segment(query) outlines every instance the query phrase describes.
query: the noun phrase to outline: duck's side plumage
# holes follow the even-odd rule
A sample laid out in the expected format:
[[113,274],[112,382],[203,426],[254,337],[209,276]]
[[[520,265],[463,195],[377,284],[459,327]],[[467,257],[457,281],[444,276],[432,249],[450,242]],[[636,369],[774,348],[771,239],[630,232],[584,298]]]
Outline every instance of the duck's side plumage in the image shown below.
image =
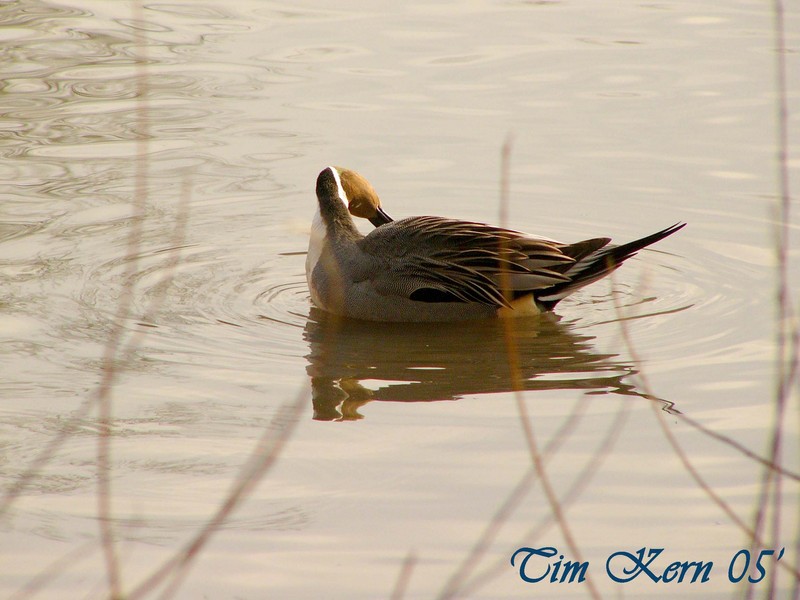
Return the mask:
[[542,310],[551,310],[562,298],[610,273],[639,250],[671,234],[684,225],[678,224],[646,237],[623,245],[609,245],[610,238],[596,238],[572,244],[564,244],[526,237],[518,232],[478,223],[426,216],[394,221],[375,230],[358,242],[363,252],[382,260],[384,268],[373,278],[377,290],[389,294],[400,294],[412,300],[423,302],[475,302],[499,308],[510,307],[512,301],[530,295]]
[[508,305],[517,295],[568,281],[558,270],[575,262],[553,243],[527,238],[517,232],[479,223],[425,216],[409,218],[387,224],[373,231],[357,243],[364,253],[382,260],[385,268],[375,277],[376,288],[384,293],[401,295],[420,302],[474,302],[497,308]]

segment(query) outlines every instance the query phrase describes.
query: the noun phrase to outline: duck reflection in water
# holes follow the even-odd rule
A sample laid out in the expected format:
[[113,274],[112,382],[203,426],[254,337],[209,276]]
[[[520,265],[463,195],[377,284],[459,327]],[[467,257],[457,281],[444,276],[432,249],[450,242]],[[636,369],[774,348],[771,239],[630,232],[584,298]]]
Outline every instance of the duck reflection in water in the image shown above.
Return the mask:
[[618,355],[598,353],[592,348],[593,337],[579,333],[553,313],[503,322],[499,320],[479,320],[452,324],[374,323],[341,318],[312,307],[303,336],[310,346],[307,371],[312,383],[313,419],[326,421],[362,419],[359,408],[372,401],[421,402],[456,400],[471,395],[505,393],[515,390],[507,355],[506,325],[514,337],[519,363],[519,385],[525,390],[574,390],[582,393],[636,396],[662,402],[666,411],[676,412],[670,403],[646,396],[624,380],[637,372],[631,365],[617,360]]

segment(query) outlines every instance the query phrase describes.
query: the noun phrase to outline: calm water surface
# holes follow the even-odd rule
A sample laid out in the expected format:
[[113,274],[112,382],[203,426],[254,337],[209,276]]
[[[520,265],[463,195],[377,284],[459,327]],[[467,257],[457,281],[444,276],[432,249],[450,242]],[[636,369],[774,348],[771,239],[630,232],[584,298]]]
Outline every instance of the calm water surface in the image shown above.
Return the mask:
[[[523,399],[539,447],[548,449],[548,473],[595,585],[605,597],[729,597],[743,588],[727,581],[727,564],[748,538],[694,482],[663,433],[660,418],[710,487],[748,524],[758,501],[759,466],[739,452],[684,424],[679,412],[763,455],[769,435],[774,382],[774,212],[776,192],[772,17],[765,3],[752,1],[623,3],[491,1],[425,3],[195,2],[152,3],[138,13],[125,2],[0,2],[0,49],[4,66],[0,104],[0,412],[2,483],[8,488],[54,436],[77,417],[75,430],[2,520],[2,590],[8,596],[64,556],[38,598],[104,597],[106,570],[98,540],[96,412],[79,412],[101,382],[104,348],[121,322],[120,374],[113,391],[112,505],[124,590],[134,586],[192,537],[221,503],[262,434],[286,427],[281,406],[303,392],[301,420],[275,466],[207,546],[176,596],[182,598],[388,598],[409,552],[416,558],[406,597],[436,597],[449,583],[477,598],[586,597],[588,584],[525,584],[508,561],[519,546],[552,546],[572,559],[531,467],[500,324],[414,327],[335,322],[310,307],[303,269],[317,172],[329,163],[353,167],[371,180],[394,217],[428,213],[498,222],[500,147],[512,135],[509,213],[514,227],[569,241],[605,234],[623,242],[683,220],[689,227],[632,260],[614,277],[563,301],[553,318],[515,323]],[[671,561],[714,561],[709,583],[613,583],[604,572],[611,552],[665,547],[661,570]],[[464,573],[457,570],[497,510],[517,488],[519,500],[478,562]],[[784,479],[783,562],[796,564],[798,486]],[[800,92],[797,6],[787,7],[789,93],[793,107]],[[783,465],[798,472],[798,421],[791,417]],[[619,322],[625,323],[636,353],[625,347]],[[791,269],[790,290],[798,290],[798,270]],[[132,249],[128,235],[139,230],[142,238]],[[800,248],[796,215],[790,232]]]

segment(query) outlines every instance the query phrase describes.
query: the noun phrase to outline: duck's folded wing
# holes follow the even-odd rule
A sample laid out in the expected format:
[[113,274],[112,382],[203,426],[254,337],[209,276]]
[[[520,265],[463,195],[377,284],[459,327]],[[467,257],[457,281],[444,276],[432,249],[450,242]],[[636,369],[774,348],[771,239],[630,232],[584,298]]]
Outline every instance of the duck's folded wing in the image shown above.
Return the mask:
[[510,299],[567,281],[568,277],[556,271],[574,263],[574,259],[563,253],[557,243],[527,238],[516,232],[483,224],[432,217],[416,217],[387,224],[375,230],[360,242],[361,249],[382,265],[370,277],[377,293],[400,296],[422,302],[472,302],[500,307],[508,305]]

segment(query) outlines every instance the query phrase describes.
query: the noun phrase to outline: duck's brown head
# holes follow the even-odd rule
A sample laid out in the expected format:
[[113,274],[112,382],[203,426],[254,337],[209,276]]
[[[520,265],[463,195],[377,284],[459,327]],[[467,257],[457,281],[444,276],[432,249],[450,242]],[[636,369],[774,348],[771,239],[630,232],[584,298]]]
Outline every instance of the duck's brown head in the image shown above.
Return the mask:
[[348,199],[348,210],[354,216],[367,219],[377,227],[393,221],[391,217],[383,211],[378,194],[368,180],[353,170],[340,167],[335,167],[339,174],[342,186]]

